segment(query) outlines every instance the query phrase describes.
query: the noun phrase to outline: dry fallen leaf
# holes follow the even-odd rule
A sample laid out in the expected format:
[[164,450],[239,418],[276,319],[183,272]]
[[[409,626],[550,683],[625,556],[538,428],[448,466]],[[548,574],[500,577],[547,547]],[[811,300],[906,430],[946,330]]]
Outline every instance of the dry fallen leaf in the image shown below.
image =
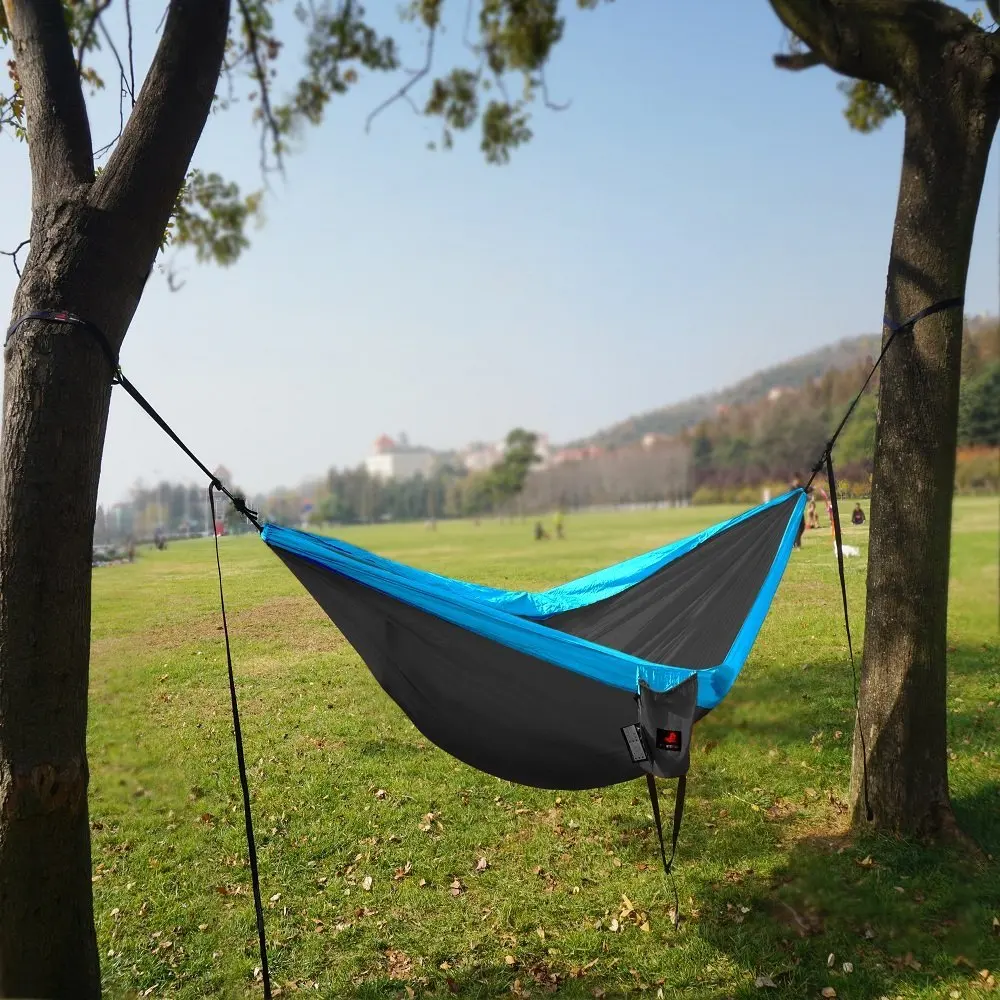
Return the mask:
[[853,973],[853,963],[849,962],[844,962],[842,965],[842,970],[845,974],[849,974]]
[[776,985],[770,977],[761,975],[757,977],[754,984],[756,988],[777,988]]
[[373,883],[373,879],[372,876],[368,875],[363,880],[362,886],[365,891],[371,891]]
[[483,872],[489,867],[489,863],[485,857],[480,857],[477,862],[475,868],[476,872]]
[[830,986],[822,988],[821,993],[822,997],[826,998],[826,1000],[832,1000],[837,997],[836,989]]
[[460,880],[456,878],[453,881],[450,886],[450,891],[452,895],[457,897],[464,892],[466,887],[464,885]]

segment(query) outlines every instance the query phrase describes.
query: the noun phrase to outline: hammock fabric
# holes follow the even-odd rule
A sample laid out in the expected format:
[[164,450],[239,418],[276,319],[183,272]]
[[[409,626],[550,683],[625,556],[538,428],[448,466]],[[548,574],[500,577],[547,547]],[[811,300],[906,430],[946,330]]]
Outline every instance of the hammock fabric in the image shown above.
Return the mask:
[[806,499],[805,490],[797,489],[698,534],[541,593],[510,592],[467,583],[408,567],[331,538],[266,523],[261,535],[353,645],[383,688],[428,739],[466,764],[504,779],[544,789],[598,788],[642,776],[679,777],[688,771],[691,727],[726,696],[748,656],[789,559]]

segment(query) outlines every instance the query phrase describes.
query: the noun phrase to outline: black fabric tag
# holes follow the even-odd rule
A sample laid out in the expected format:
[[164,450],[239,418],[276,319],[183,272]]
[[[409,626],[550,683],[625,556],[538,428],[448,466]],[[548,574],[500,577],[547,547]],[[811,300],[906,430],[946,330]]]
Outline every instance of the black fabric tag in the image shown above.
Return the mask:
[[656,731],[656,748],[662,750],[680,753],[682,750],[682,734],[680,730],[667,730],[658,728]]
[[638,763],[649,760],[643,740],[640,727],[636,724],[621,728],[622,733],[624,737],[633,762]]

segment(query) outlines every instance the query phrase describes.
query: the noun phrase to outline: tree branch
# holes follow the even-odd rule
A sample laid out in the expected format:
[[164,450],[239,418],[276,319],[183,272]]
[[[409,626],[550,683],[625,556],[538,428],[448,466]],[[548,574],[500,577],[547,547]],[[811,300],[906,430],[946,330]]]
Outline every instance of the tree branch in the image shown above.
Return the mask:
[[804,52],[778,53],[773,56],[774,65],[778,68],[794,71],[799,71],[823,64],[822,58],[813,51]]
[[93,201],[97,207],[122,213],[142,221],[131,229],[149,239],[149,246],[135,247],[136,253],[149,256],[139,268],[144,276],[159,244],[210,111],[223,60],[230,10],[230,0],[170,0],[160,44],[119,142],[94,186]]
[[56,198],[59,192],[91,183],[94,175],[91,133],[79,75],[60,0],[2,0],[13,42],[18,78],[25,103],[32,181],[33,207]]
[[[968,17],[951,5],[933,0],[770,0],[771,6],[782,23],[814,53],[817,59],[838,73],[904,91],[918,83],[917,75],[926,60],[939,59],[944,43],[981,30]],[[782,68],[801,69],[803,65],[790,65]],[[803,61],[794,54],[792,63]]]
[[544,66],[539,73],[543,97],[543,102],[546,108],[550,110],[559,112],[567,110],[571,105],[572,101],[560,102],[553,102],[550,98]]
[[133,43],[134,37],[131,13],[131,0],[125,0],[125,12],[127,31],[127,46],[129,65],[129,90],[132,100],[132,105],[134,108],[135,100],[135,90],[134,44]]
[[19,267],[17,257],[21,250],[30,245],[30,239],[25,239],[15,247],[13,251],[0,251],[0,255],[11,257],[13,265],[19,279],[21,276],[21,271]]
[[95,0],[94,6],[89,19],[80,40],[76,59],[78,71],[82,71],[84,55],[89,47],[102,14],[109,8],[112,0]]
[[436,31],[436,26],[429,29],[428,39],[424,64],[420,69],[411,71],[410,79],[393,94],[377,106],[367,117],[365,127],[366,133],[370,131],[373,120],[394,103],[400,100],[408,100],[412,103],[409,93],[412,88],[429,74],[433,66],[434,50]]
[[[134,90],[130,84],[129,79],[126,75],[125,67],[111,34],[102,21],[100,27],[102,32],[117,63],[120,74],[122,88],[129,95],[133,108],[135,104],[135,97]],[[131,64],[132,58],[131,48],[129,54]]]
[[283,164],[280,139],[280,128],[270,103],[270,91],[267,76],[259,50],[259,41],[246,0],[237,0],[247,38],[248,51],[254,67],[253,74],[260,88],[261,112],[263,123],[260,140],[260,164],[262,173],[267,173],[269,168],[267,154],[268,136],[271,136],[276,165],[279,172],[283,173]]

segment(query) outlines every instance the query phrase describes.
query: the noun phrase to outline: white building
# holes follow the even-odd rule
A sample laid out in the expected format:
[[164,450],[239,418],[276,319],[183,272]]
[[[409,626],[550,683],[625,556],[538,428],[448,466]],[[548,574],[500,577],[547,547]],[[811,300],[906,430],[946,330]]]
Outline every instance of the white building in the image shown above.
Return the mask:
[[387,480],[407,480],[419,475],[426,477],[432,475],[437,464],[437,458],[435,453],[425,448],[410,446],[402,435],[399,443],[383,434],[374,442],[373,453],[365,459],[365,466],[369,474],[376,478]]
[[[487,444],[481,443],[471,444],[461,452],[459,458],[466,469],[470,472],[486,471],[499,463],[504,457],[506,450],[506,440]],[[538,462],[532,467],[538,471],[547,468],[552,462],[553,454],[547,434],[538,434],[535,452]]]

